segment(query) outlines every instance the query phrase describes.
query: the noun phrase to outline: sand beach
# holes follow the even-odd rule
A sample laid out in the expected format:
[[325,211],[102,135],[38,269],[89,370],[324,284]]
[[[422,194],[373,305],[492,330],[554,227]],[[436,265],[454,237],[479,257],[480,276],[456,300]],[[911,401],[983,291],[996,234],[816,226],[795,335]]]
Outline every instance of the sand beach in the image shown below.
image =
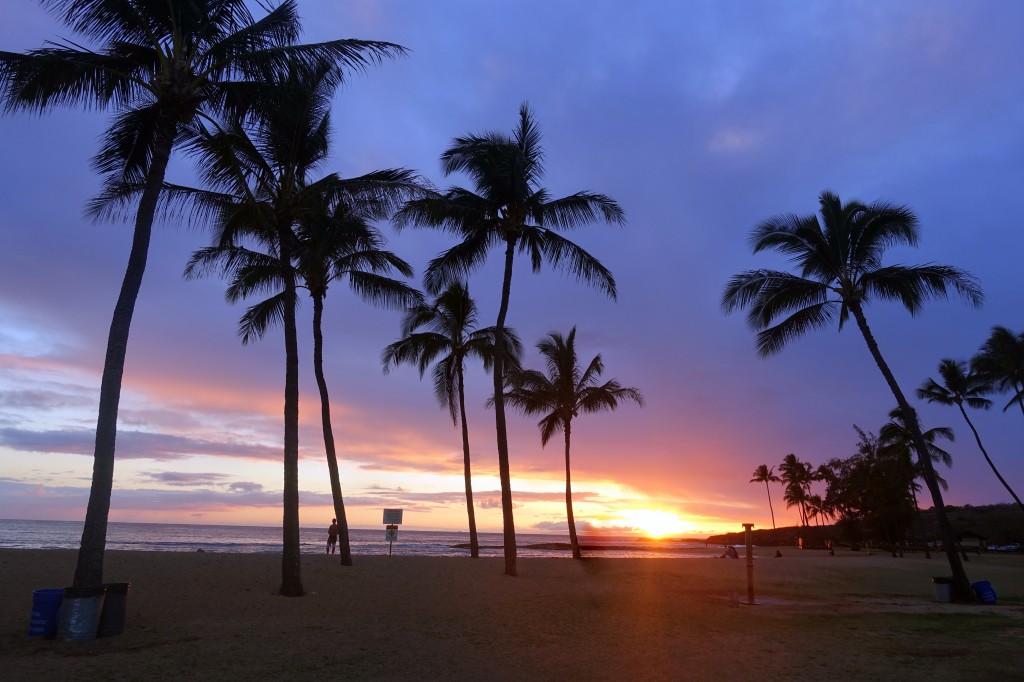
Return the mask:
[[521,559],[519,577],[503,576],[501,559],[357,556],[355,566],[343,569],[332,556],[303,556],[304,598],[276,597],[280,573],[280,555],[165,552],[107,552],[106,582],[131,582],[124,634],[84,643],[59,642],[26,636],[34,589],[63,586],[73,574],[74,550],[0,550],[0,655],[6,680],[280,679],[417,680],[824,680],[835,679],[970,680],[1014,678],[1024,669],[1024,556],[974,555],[966,567],[972,580],[990,580],[1000,598],[995,605],[937,603],[931,577],[945,575],[945,559],[917,556],[894,559],[886,554],[785,550],[779,560],[772,549],[759,550],[755,563],[755,605],[746,605],[746,561],[723,559]]

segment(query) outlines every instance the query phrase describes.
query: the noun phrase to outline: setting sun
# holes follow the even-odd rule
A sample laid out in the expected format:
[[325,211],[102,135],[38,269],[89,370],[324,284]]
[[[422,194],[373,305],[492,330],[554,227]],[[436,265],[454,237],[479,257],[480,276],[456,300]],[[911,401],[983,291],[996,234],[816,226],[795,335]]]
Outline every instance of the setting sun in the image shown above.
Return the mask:
[[655,510],[642,510],[628,510],[618,513],[621,519],[638,530],[653,538],[659,538],[667,535],[680,533],[691,530],[693,526],[676,515],[670,512]]

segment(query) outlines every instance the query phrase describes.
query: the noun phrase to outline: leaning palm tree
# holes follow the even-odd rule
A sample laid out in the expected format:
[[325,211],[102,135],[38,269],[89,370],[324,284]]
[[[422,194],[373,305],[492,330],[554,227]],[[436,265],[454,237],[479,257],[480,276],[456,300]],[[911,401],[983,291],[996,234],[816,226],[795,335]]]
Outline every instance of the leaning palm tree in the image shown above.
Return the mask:
[[748,324],[758,331],[757,348],[762,357],[776,354],[789,342],[809,331],[837,322],[841,329],[852,315],[876,363],[907,420],[933,501],[953,574],[956,599],[972,600],[970,585],[956,549],[956,541],[917,418],[884,358],[867,322],[863,306],[873,298],[900,302],[912,314],[918,313],[926,299],[956,294],[975,306],[982,304],[982,293],[974,278],[959,268],[932,264],[913,266],[881,264],[886,248],[896,245],[916,246],[919,232],[916,215],[908,208],[881,202],[866,205],[856,201],[843,204],[837,195],[825,191],[820,197],[820,222],[817,216],[782,215],[764,221],[753,230],[750,240],[754,253],[773,249],[789,256],[798,268],[798,274],[766,269],[748,271],[732,277],[724,292],[721,303],[726,312],[748,307]]
[[771,482],[780,482],[781,480],[778,476],[774,474],[774,467],[769,467],[763,463],[757,467],[753,473],[753,478],[748,482],[764,482],[766,486],[771,515],[773,523],[773,529],[776,528],[773,508],[771,503],[770,488],[768,484]]
[[516,545],[504,396],[504,362],[505,326],[516,250],[528,254],[534,271],[539,271],[544,259],[615,298],[615,281],[608,269],[582,248],[558,234],[556,230],[577,228],[600,219],[610,223],[625,224],[624,213],[617,203],[605,195],[583,191],[555,200],[539,184],[544,173],[540,131],[527,104],[521,105],[519,123],[511,136],[495,132],[456,138],[441,157],[444,174],[466,172],[475,183],[475,191],[455,186],[442,194],[410,202],[396,215],[396,226],[417,225],[442,229],[457,236],[461,242],[432,259],[425,274],[425,286],[434,295],[454,281],[464,281],[469,273],[483,265],[490,247],[504,247],[504,263],[501,296],[495,328],[496,353],[493,368],[494,402],[503,527],[505,574],[516,576]]
[[104,549],[113,477],[117,417],[130,325],[145,269],[154,217],[171,153],[184,128],[205,115],[243,110],[257,94],[246,85],[270,80],[287,68],[339,65],[359,69],[387,57],[403,54],[405,48],[391,43],[347,40],[296,46],[301,27],[294,0],[286,0],[256,21],[244,0],[195,0],[188,2],[148,2],[140,0],[41,0],[64,24],[84,38],[81,42],[63,41],[21,54],[0,51],[0,101],[6,111],[26,110],[40,112],[63,105],[114,110],[115,116],[93,165],[108,177],[107,192],[115,195],[125,183],[141,189],[128,263],[110,325],[100,392],[92,482],[74,581],[75,586],[102,585]]
[[918,397],[929,402],[949,406],[956,405],[972,432],[979,448],[994,474],[1020,507],[1024,510],[1024,504],[997,469],[983,445],[978,432],[966,411],[965,405],[977,409],[989,409],[993,402],[983,396],[991,390],[991,385],[975,372],[967,369],[966,363],[947,358],[940,361],[938,371],[942,381],[942,385],[929,377],[917,391]]
[[[387,346],[382,353],[381,360],[385,374],[391,367],[406,363],[417,364],[421,378],[433,362],[434,394],[440,404],[447,407],[454,424],[461,425],[466,503],[467,507],[471,557],[479,558],[479,547],[473,498],[469,433],[466,413],[464,372],[466,358],[474,357],[482,361],[486,371],[492,368],[495,346],[495,328],[476,329],[477,307],[464,283],[455,282],[449,285],[431,304],[422,303],[408,308],[402,322],[402,338]],[[522,352],[522,345],[513,328],[505,328],[506,363],[516,367]]]
[[572,502],[570,452],[573,419],[581,414],[615,410],[622,401],[632,401],[643,406],[643,397],[638,389],[624,386],[614,379],[598,384],[604,367],[601,355],[595,356],[584,369],[580,367],[575,345],[576,327],[566,336],[553,332],[536,345],[546,363],[546,374],[536,370],[519,370],[508,373],[509,389],[506,394],[508,401],[528,415],[543,415],[539,423],[542,445],[546,445],[552,436],[562,431],[564,439],[567,520],[574,559],[582,559],[575,523]]
[[971,360],[972,369],[979,379],[991,383],[1001,392],[1010,392],[1012,396],[1009,402],[1003,407],[1004,412],[1016,402],[1024,414],[1024,332],[1016,335],[1006,327],[996,326],[992,328],[990,336]]

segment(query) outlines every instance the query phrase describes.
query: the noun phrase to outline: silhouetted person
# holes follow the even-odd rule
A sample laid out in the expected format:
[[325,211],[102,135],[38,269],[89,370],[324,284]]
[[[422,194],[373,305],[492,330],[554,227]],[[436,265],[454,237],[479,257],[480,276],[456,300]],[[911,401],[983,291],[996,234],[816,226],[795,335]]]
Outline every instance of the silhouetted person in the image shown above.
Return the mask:
[[331,554],[335,553],[338,539],[339,529],[336,519],[332,518],[332,522],[328,529],[327,552]]
[[725,552],[718,558],[727,558],[738,559],[739,557],[737,550],[732,546],[727,546]]

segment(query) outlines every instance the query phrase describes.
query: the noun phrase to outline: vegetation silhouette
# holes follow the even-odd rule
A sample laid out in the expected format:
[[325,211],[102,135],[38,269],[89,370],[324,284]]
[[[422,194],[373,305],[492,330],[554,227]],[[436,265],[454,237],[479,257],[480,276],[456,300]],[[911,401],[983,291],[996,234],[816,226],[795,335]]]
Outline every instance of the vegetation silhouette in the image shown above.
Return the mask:
[[116,112],[92,165],[107,178],[103,194],[89,207],[94,216],[103,216],[113,200],[140,193],[128,263],[110,325],[100,391],[92,482],[73,585],[77,587],[102,585],[107,523],[113,480],[118,409],[130,326],[145,270],[154,219],[171,153],[186,127],[206,117],[229,114],[244,115],[270,93],[257,85],[273,81],[290,68],[304,70],[334,67],[334,80],[342,80],[342,68],[359,69],[406,51],[392,43],[345,39],[299,46],[300,23],[295,0],[285,0],[256,21],[244,0],[196,0],[189,2],[127,2],[123,0],[41,0],[41,4],[94,47],[65,40],[21,54],[0,51],[0,99],[6,112],[25,110],[41,113],[58,106],[82,106]]
[[838,322],[840,330],[852,316],[906,420],[934,504],[953,577],[953,597],[959,601],[972,601],[973,596],[968,578],[956,550],[956,540],[944,511],[942,496],[917,417],[883,357],[865,317],[864,305],[874,298],[899,302],[914,316],[927,299],[955,294],[974,306],[981,306],[982,291],[972,276],[957,267],[932,264],[910,266],[881,264],[886,250],[893,245],[916,246],[920,229],[915,215],[909,208],[881,202],[866,204],[854,201],[844,204],[836,194],[826,191],[819,196],[820,222],[817,215],[802,217],[789,214],[770,218],[754,228],[749,239],[754,253],[772,249],[790,257],[799,274],[767,269],[751,270],[735,275],[726,286],[721,302],[726,313],[747,307],[747,322],[758,332],[756,346],[761,356],[773,356],[791,341],[811,330]]
[[[303,594],[300,570],[298,496],[298,353],[295,311],[300,277],[314,299],[315,368],[321,393],[324,434],[336,510],[342,532],[342,562],[352,562],[339,483],[322,362],[322,336],[320,329],[323,299],[329,281],[347,276],[355,291],[370,301],[399,307],[419,297],[415,289],[377,274],[394,270],[412,275],[410,267],[395,255],[380,249],[382,238],[366,221],[383,214],[407,196],[415,177],[407,171],[386,171],[346,181],[332,174],[313,182],[310,176],[329,156],[329,101],[338,83],[330,66],[316,71],[294,70],[276,85],[281,98],[253,111],[251,125],[237,118],[211,126],[199,124],[190,128],[189,151],[200,160],[200,177],[206,190],[169,186],[169,199],[191,202],[198,217],[210,220],[214,226],[214,246],[195,252],[185,270],[186,279],[216,271],[231,277],[226,295],[232,303],[255,294],[270,294],[269,298],[250,307],[240,319],[239,332],[244,344],[263,335],[268,328],[280,322],[284,331],[286,356],[285,409],[284,549],[281,594],[295,596]],[[263,251],[245,246],[251,241]]]
[[1016,335],[1006,327],[994,326],[990,335],[979,351],[971,360],[972,370],[985,381],[990,383],[1001,392],[1009,392],[1013,394],[1010,400],[1003,408],[1004,413],[1016,402],[1024,415],[1024,332]]
[[[471,558],[480,557],[473,496],[470,445],[465,403],[464,369],[466,357],[474,357],[482,361],[485,370],[492,370],[495,347],[496,327],[476,329],[477,307],[464,283],[452,282],[431,304],[421,303],[407,309],[402,321],[401,338],[386,347],[380,357],[385,374],[391,367],[406,363],[417,364],[421,378],[433,363],[434,394],[440,404],[447,407],[454,424],[460,424],[463,450],[464,480],[470,538]],[[505,363],[516,367],[522,352],[522,345],[514,329],[505,328]]]
[[608,223],[625,224],[624,212],[614,200],[602,194],[584,191],[553,200],[546,189],[539,186],[544,170],[540,130],[527,103],[520,107],[519,123],[510,136],[496,132],[455,138],[441,157],[443,174],[466,173],[473,181],[475,191],[456,186],[432,196],[408,202],[396,216],[396,227],[417,226],[436,228],[450,233],[462,240],[430,261],[423,280],[429,294],[435,295],[453,282],[461,281],[484,264],[489,249],[504,246],[504,264],[500,303],[495,326],[495,353],[493,367],[494,405],[503,524],[504,574],[517,575],[516,544],[504,394],[504,354],[506,318],[509,305],[515,250],[528,254],[534,273],[540,270],[544,260],[615,298],[617,289],[610,271],[586,251],[555,231],[574,229],[601,219]]
[[753,473],[753,478],[749,481],[750,483],[759,482],[765,482],[773,525],[773,529],[776,528],[774,513],[771,501],[770,488],[768,484],[771,482],[780,482],[781,480],[778,476],[774,474],[774,467],[768,467],[765,463],[757,467]]
[[971,430],[980,450],[996,477],[1013,498],[1019,507],[1024,511],[1024,504],[995,466],[983,444],[976,428],[966,412],[965,405],[977,409],[989,409],[993,402],[983,396],[991,391],[991,384],[975,371],[968,369],[967,363],[947,358],[940,361],[937,371],[942,380],[941,384],[930,378],[925,381],[917,391],[918,397],[930,403],[957,407]]
[[575,345],[576,329],[574,326],[566,337],[554,331],[536,345],[546,365],[546,373],[537,370],[521,369],[511,371],[506,377],[509,388],[505,397],[512,405],[528,415],[543,415],[539,423],[542,445],[546,445],[552,436],[561,431],[564,437],[567,520],[574,559],[582,558],[574,517],[572,502],[570,453],[573,419],[581,414],[615,410],[622,401],[632,401],[643,407],[643,397],[638,389],[622,386],[615,378],[599,384],[604,367],[601,355],[595,356],[585,368],[581,368]]
[[789,508],[794,506],[798,508],[801,525],[805,526],[809,525],[807,506],[810,493],[810,484],[816,478],[809,463],[801,461],[795,454],[791,453],[785,456],[779,467],[780,479],[784,486],[784,500]]

